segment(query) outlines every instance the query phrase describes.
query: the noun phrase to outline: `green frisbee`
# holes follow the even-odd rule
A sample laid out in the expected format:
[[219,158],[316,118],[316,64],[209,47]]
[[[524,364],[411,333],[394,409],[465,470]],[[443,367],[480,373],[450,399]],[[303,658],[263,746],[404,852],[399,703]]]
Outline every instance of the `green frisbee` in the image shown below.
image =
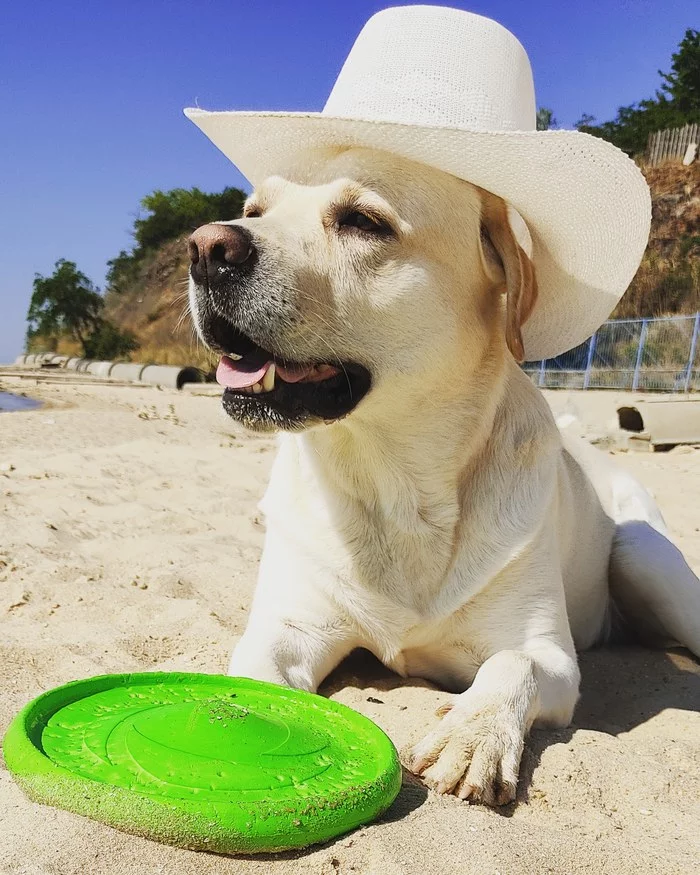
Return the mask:
[[89,817],[119,829],[180,847],[224,853],[254,853],[300,848],[331,839],[374,819],[392,804],[401,786],[401,770],[394,744],[373,722],[349,708],[319,696],[249,679],[190,673],[146,673],[102,676],[70,683],[45,693],[28,704],[11,723],[4,740],[4,756],[8,768],[30,799]]

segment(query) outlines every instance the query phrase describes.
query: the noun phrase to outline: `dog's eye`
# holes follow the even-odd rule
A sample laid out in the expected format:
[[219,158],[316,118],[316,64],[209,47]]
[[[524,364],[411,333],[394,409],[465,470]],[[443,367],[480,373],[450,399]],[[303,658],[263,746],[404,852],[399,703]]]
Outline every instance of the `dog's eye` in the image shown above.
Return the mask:
[[252,207],[244,211],[243,217],[247,219],[254,218],[259,218],[263,215],[259,209],[260,208]]
[[350,211],[340,216],[338,220],[338,229],[355,229],[364,233],[380,235],[386,235],[391,233],[391,229],[387,224],[376,218],[367,215],[359,211]]

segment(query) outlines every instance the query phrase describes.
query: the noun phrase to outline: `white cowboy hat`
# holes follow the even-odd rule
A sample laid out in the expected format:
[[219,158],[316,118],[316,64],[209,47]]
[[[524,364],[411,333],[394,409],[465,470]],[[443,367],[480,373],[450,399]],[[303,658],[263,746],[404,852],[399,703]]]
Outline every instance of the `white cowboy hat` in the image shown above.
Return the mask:
[[606,141],[575,131],[536,131],[534,86],[528,56],[518,40],[500,24],[469,12],[434,6],[406,6],[387,9],[371,17],[357,38],[322,112],[210,112],[192,108],[184,112],[255,186],[269,175],[286,175],[301,182],[320,148],[359,146],[383,150],[448,172],[500,196],[523,217],[532,238],[528,247],[538,277],[539,298],[523,332],[527,360],[553,357],[585,341],[607,318],[634,275],[646,245],[650,223],[650,193],[641,172],[625,154]]

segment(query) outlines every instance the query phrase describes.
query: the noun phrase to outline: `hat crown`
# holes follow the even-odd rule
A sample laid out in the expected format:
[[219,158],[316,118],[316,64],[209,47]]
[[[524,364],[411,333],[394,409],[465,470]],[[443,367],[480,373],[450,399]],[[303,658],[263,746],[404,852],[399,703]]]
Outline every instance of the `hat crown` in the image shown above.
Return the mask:
[[526,52],[514,35],[495,21],[475,14],[451,8],[430,6],[407,6],[386,9],[370,18],[356,40],[339,75],[322,113],[326,115],[418,125],[442,126],[479,131],[526,131],[535,129],[535,99],[532,72]]

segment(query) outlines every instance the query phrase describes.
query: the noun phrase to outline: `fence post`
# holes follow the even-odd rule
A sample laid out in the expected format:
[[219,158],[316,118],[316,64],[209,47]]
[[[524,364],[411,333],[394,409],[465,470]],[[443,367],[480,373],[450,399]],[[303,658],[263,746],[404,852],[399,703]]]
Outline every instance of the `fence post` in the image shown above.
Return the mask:
[[539,375],[538,380],[538,387],[543,387],[545,380],[545,370],[546,360],[542,359],[540,363]]
[[635,366],[632,387],[632,391],[638,391],[640,370],[642,361],[643,353],[648,327],[648,319],[643,319]]
[[583,389],[589,389],[592,364],[596,344],[597,332],[590,337],[586,367],[583,384]]
[[693,333],[690,346],[690,350],[684,389],[685,392],[689,392],[690,388],[691,376],[693,372],[693,368],[697,346],[698,338],[700,331],[700,311],[695,314]]

